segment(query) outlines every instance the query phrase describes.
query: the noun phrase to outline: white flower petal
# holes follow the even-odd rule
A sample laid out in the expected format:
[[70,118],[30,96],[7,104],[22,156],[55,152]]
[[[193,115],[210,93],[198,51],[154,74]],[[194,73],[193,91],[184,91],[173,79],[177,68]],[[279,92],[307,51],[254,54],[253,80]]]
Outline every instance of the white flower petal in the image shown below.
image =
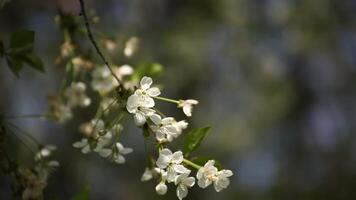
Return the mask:
[[144,181],[146,181],[151,180],[153,177],[152,171],[148,168],[146,168],[141,178],[142,183]]
[[89,145],[85,146],[84,148],[82,148],[81,152],[84,154],[89,153],[91,150]]
[[112,150],[110,149],[102,149],[98,151],[98,154],[102,157],[108,157],[112,152]]
[[182,185],[183,184],[189,187],[193,187],[195,183],[195,178],[193,177],[189,177],[185,179],[182,181]]
[[188,193],[188,189],[187,187],[183,185],[180,185],[177,187],[176,194],[179,199],[180,200],[181,200],[186,197]]
[[126,161],[124,157],[122,155],[118,154],[115,160],[116,163],[121,164],[125,163]]
[[159,89],[160,88],[154,87],[147,89],[147,91],[146,91],[149,96],[154,97],[159,96],[161,93]]
[[148,90],[146,89],[150,88],[151,84],[153,83],[152,78],[144,76],[141,80],[140,83],[141,89]]
[[175,172],[182,174],[189,174],[190,172],[191,171],[182,165],[173,165],[173,168]]
[[124,155],[128,154],[134,151],[133,150],[132,148],[125,148],[121,150],[120,153],[122,153]]
[[173,154],[171,160],[172,158],[171,162],[178,164],[182,162],[184,158],[183,159],[183,155],[182,151],[178,151]]
[[150,118],[154,124],[159,125],[161,122],[161,116],[157,114],[154,114],[150,116]]
[[139,126],[143,126],[141,125],[145,124],[146,120],[145,116],[140,113],[136,113],[134,116],[134,120],[136,125]]

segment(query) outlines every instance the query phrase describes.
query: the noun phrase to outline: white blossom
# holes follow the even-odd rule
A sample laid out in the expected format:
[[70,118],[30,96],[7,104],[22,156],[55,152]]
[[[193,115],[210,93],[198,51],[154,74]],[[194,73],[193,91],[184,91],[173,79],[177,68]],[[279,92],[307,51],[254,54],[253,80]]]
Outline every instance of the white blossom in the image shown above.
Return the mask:
[[140,84],[140,88],[139,88],[128,98],[126,106],[128,112],[134,114],[134,118],[136,126],[142,126],[146,121],[147,117],[148,117],[155,113],[155,112],[152,108],[154,107],[155,103],[152,97],[156,97],[156,96],[160,95],[160,90],[156,87],[151,87],[152,83],[153,82],[151,78],[146,76],[141,79]]
[[188,173],[191,171],[185,167],[181,164],[184,160],[183,155],[184,154],[180,151],[173,153],[168,149],[166,148],[161,150],[159,154],[159,158],[157,159],[156,164],[160,169],[167,169],[167,181],[169,182],[173,182],[175,178],[178,174]]
[[69,105],[65,104],[59,96],[50,96],[48,97],[49,107],[49,111],[46,113],[49,115],[56,121],[60,123],[63,123],[71,119],[73,116],[71,108]]
[[192,113],[193,105],[197,105],[199,102],[197,100],[191,99],[187,99],[189,100],[180,100],[178,106],[179,108],[183,108],[183,111],[186,116],[191,117],[192,115]]
[[158,96],[160,95],[160,91],[158,87],[151,87],[152,83],[153,83],[152,78],[144,76],[141,80],[140,83],[140,88],[135,91],[135,94],[142,96],[145,98],[149,98]]
[[114,89],[117,83],[116,84],[115,80],[110,71],[107,67],[101,66],[103,67],[98,67],[91,73],[92,77],[92,80],[91,85],[93,89],[94,90],[103,93],[107,93]]
[[147,167],[146,167],[144,172],[142,176],[141,175],[141,180],[142,182],[151,180],[154,177],[159,175],[160,173],[161,175],[161,171],[164,171],[160,169],[156,167],[156,168],[151,169]]
[[114,72],[117,77],[121,80],[124,76],[127,76],[133,74],[134,71],[132,67],[131,66],[126,64],[127,65],[123,65],[114,69]]
[[72,111],[70,106],[66,105],[62,104],[64,105],[58,105],[57,109],[55,113],[55,117],[56,117],[59,123],[63,123],[71,119],[72,119],[73,115]]
[[72,83],[70,87],[65,90],[64,95],[67,97],[69,106],[73,107],[78,106],[80,106],[85,107],[90,105],[91,101],[89,97],[85,94],[86,89],[86,85],[85,84],[81,82],[76,82],[78,83]]
[[115,145],[114,150],[112,152],[112,158],[114,161],[115,162],[119,164],[122,164],[126,162],[124,155],[126,155],[134,151],[133,150],[132,148],[125,148],[121,143],[117,142]]
[[183,129],[187,128],[188,123],[183,120],[183,121],[176,122],[175,118],[170,117],[166,117],[162,119],[160,115],[156,114],[153,114],[150,118],[154,124],[149,127],[155,132],[156,138],[159,142],[169,141],[170,142],[175,138],[176,138],[180,135],[181,135]]
[[124,54],[127,57],[131,57],[137,50],[138,45],[139,41],[140,40],[136,37],[132,37],[125,43]]
[[177,185],[177,188],[176,193],[177,197],[181,200],[187,196],[188,192],[188,188],[193,187],[195,183],[195,178],[193,177],[188,177],[190,173],[183,173],[185,174],[181,174],[177,176],[176,175],[175,181],[175,185]]
[[84,123],[80,125],[79,130],[87,136],[98,137],[96,136],[102,135],[105,130],[105,124],[103,120],[99,119],[92,119],[90,122]]
[[228,177],[232,176],[233,172],[230,170],[225,170],[218,171],[218,169],[214,166],[215,162],[214,160],[209,160],[204,166],[199,169],[197,174],[196,176],[198,180],[198,184],[201,188],[205,188],[211,184],[214,183],[214,187],[217,192],[219,192],[223,189],[227,188],[230,182],[229,181]]
[[56,150],[56,146],[52,145],[47,145],[43,147],[36,153],[35,158],[35,160],[40,160],[44,158],[46,158],[50,156],[51,156],[52,152],[52,151]]
[[126,107],[129,113],[135,114],[134,115],[134,119],[135,123],[137,126],[141,126],[146,122],[146,118],[150,116],[156,112],[152,109],[150,109],[154,106],[154,102],[152,98],[145,98],[145,97],[134,94],[128,98],[128,99]]
[[91,151],[90,146],[88,139],[84,138],[82,139],[80,140],[82,141],[78,141],[74,143],[73,142],[73,147],[78,148],[80,148],[82,153],[85,154],[90,152]]
[[227,179],[233,175],[233,172],[230,170],[224,170],[226,169],[219,171],[216,176],[217,176],[217,180],[214,182],[214,186],[216,191],[219,192],[223,189],[227,188],[229,185],[231,180]]

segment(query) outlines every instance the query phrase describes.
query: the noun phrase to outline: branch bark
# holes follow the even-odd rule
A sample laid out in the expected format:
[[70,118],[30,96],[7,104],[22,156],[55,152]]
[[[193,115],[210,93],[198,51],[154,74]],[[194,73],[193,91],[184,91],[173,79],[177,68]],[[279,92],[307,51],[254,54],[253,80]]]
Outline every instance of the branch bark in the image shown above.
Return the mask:
[[109,64],[99,47],[92,33],[91,28],[88,17],[86,12],[84,0],[79,0],[81,9],[80,14],[83,18],[85,23],[86,31],[87,29],[88,37],[89,39],[96,50],[97,53],[106,66],[110,71],[110,72],[119,84],[119,87],[124,88],[121,86],[123,86],[121,81],[116,75]]

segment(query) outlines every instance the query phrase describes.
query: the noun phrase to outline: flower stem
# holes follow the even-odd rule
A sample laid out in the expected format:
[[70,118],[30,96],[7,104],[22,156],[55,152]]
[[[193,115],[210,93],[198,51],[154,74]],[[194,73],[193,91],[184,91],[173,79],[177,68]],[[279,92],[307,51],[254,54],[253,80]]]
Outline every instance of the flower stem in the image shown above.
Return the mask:
[[171,99],[163,97],[157,96],[158,97],[154,97],[154,98],[165,101],[177,104],[181,103],[177,100]]
[[184,163],[199,170],[201,167],[201,166],[194,163],[189,160],[185,159],[184,158],[183,163]]

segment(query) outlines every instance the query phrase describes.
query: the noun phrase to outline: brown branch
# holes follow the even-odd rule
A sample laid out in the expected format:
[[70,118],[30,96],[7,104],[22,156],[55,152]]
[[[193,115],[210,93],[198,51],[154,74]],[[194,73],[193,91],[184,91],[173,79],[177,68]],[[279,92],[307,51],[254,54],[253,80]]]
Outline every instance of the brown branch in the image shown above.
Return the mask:
[[106,66],[110,71],[112,75],[120,85],[118,86],[122,88],[122,83],[121,81],[116,75],[113,71],[109,63],[105,58],[98,45],[93,36],[89,22],[89,20],[86,13],[85,7],[84,0],[79,0],[81,9],[80,14],[83,18],[85,22],[85,26],[88,34],[89,39],[96,50],[97,53]]

